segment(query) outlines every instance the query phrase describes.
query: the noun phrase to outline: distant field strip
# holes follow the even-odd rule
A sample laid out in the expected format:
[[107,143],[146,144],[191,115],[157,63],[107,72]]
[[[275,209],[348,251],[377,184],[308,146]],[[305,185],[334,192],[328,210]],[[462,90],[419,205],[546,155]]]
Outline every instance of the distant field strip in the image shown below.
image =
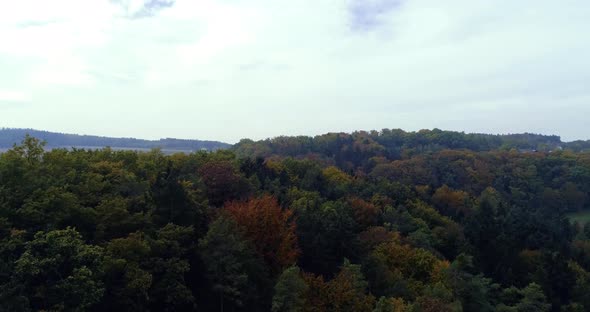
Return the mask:
[[[152,148],[125,147],[111,147],[111,150],[116,151],[123,151],[128,150],[140,152],[148,152],[152,150]],[[197,152],[197,150],[173,149],[160,149],[162,153],[166,154],[183,153],[188,153]],[[91,150],[96,150],[106,148],[105,146],[76,146],[73,148]],[[73,147],[59,147],[51,146],[44,149],[48,151],[59,148],[71,149]],[[3,153],[11,149],[9,148],[0,148],[0,153]]]

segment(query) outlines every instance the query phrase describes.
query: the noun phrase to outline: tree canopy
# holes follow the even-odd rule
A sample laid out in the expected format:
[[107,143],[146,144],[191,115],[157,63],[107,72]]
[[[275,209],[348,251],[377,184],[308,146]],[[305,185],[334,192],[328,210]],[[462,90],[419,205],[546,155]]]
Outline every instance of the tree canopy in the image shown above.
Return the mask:
[[436,130],[409,133],[386,129],[380,132],[360,132],[309,137],[282,137],[257,142],[244,140],[229,150],[166,154],[158,150],[146,152],[105,149],[46,149],[42,141],[29,136],[0,156],[0,311],[422,311],[590,311],[590,223],[567,219],[572,213],[583,214],[590,211],[590,154],[561,144],[559,138],[533,135],[494,136],[465,134]]

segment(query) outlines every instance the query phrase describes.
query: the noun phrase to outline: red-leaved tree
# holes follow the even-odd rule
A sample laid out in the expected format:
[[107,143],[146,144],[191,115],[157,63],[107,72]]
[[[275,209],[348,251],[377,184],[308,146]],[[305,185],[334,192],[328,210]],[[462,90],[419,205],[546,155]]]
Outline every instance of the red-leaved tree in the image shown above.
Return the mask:
[[236,222],[243,231],[246,238],[253,243],[257,251],[271,267],[274,273],[280,273],[283,269],[292,265],[296,262],[299,252],[297,245],[297,237],[295,232],[296,226],[292,211],[288,209],[282,209],[276,199],[268,194],[259,198],[252,198],[246,201],[236,201],[228,202],[225,206],[225,210]]

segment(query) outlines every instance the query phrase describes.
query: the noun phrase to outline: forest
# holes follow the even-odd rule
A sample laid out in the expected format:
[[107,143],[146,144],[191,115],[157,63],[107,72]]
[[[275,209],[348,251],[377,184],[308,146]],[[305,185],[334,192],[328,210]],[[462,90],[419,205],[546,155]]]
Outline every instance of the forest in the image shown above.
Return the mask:
[[587,142],[563,143],[559,137],[528,134],[497,136],[434,130],[411,132],[384,129],[380,131],[329,134],[312,137],[279,137],[262,141],[244,140],[228,149],[167,154],[156,148],[149,152],[103,149],[44,148],[45,142],[29,135],[0,156],[0,311],[289,311],[310,312],[333,311],[401,312],[426,311],[590,311],[590,223],[567,219],[569,214],[590,212],[590,155]]

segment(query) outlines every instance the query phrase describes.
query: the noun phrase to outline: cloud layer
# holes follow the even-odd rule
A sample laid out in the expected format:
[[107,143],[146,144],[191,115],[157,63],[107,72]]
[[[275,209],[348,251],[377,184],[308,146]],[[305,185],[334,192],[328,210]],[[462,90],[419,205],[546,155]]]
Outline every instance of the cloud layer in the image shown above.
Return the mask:
[[[173,137],[218,139],[233,142],[243,137],[260,138],[284,134],[316,134],[325,132],[398,127],[410,130],[435,127],[458,130],[499,133],[528,131],[559,134],[565,139],[590,138],[590,126],[585,117],[590,114],[590,92],[587,87],[590,76],[590,21],[590,4],[582,0],[520,2],[504,0],[467,1],[403,0],[296,1],[282,2],[266,0],[61,0],[45,1],[21,0],[1,3],[0,20],[0,126],[28,127],[69,132],[148,138]],[[7,105],[21,101],[28,105]]]

